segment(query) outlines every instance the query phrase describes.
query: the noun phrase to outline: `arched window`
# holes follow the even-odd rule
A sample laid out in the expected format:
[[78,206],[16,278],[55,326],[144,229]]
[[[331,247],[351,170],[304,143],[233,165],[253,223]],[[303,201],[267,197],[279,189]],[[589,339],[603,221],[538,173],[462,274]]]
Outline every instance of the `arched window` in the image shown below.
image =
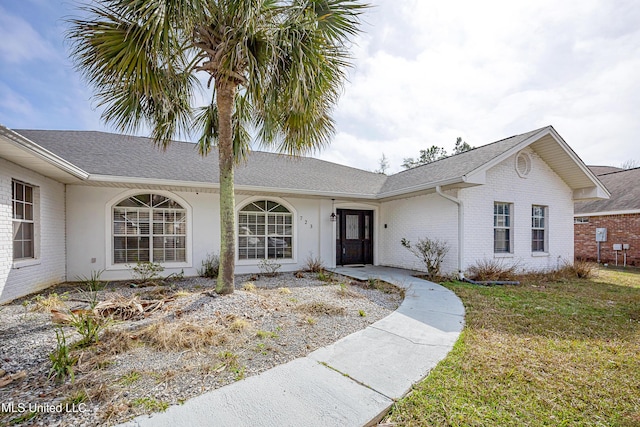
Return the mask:
[[284,259],[293,258],[293,215],[286,207],[276,202],[268,200],[260,200],[248,204],[239,211],[238,224],[238,252],[240,260],[263,259]]
[[113,264],[124,264],[148,261],[161,263],[168,262],[186,262],[186,209],[170,198],[158,194],[146,193],[132,196],[118,203],[113,209]]

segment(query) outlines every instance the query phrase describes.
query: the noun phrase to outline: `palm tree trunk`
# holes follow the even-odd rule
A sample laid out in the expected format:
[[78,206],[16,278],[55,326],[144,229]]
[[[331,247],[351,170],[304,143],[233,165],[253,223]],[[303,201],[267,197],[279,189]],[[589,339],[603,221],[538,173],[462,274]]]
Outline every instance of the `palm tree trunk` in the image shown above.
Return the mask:
[[220,265],[216,288],[216,292],[222,294],[234,293],[235,243],[235,215],[234,176],[234,160],[232,130],[232,117],[236,86],[231,83],[223,81],[216,81],[216,99],[218,107],[219,131],[218,147],[219,157],[220,189],[220,224],[221,236]]

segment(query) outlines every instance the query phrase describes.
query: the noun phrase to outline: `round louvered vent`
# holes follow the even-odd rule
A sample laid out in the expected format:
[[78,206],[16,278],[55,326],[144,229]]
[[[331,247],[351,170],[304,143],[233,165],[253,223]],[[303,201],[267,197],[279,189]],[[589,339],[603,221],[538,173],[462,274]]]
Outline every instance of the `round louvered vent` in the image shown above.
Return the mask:
[[524,153],[519,153],[516,158],[516,170],[519,176],[523,178],[527,176],[531,171],[531,159],[528,154]]

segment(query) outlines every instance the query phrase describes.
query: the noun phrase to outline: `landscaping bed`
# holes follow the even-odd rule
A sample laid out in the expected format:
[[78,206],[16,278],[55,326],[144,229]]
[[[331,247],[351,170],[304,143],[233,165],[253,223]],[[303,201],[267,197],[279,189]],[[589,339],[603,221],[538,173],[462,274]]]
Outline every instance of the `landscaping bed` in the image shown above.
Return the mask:
[[[17,425],[75,426],[111,425],[142,414],[165,410],[169,406],[300,357],[365,327],[384,317],[397,308],[403,295],[399,289],[377,281],[359,282],[325,272],[277,274],[273,278],[263,275],[236,277],[236,292],[225,297],[214,293],[215,280],[198,277],[165,281],[155,286],[131,287],[129,282],[110,283],[103,289],[90,291],[81,283],[65,284],[0,307],[0,401],[3,405],[0,415],[0,424]],[[94,323],[98,323],[98,342],[84,339]],[[84,327],[82,335],[78,333],[78,324]],[[63,332],[67,345],[59,341]]]

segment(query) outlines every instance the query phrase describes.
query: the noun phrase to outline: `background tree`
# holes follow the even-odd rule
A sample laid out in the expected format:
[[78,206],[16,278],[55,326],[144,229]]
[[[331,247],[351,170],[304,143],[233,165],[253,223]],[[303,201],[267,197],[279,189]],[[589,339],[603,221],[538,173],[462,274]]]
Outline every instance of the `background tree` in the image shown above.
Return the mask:
[[[221,236],[220,267],[216,292],[229,294],[234,290],[235,230],[234,167],[248,152],[250,140],[248,130],[253,128],[261,144],[288,154],[305,154],[327,144],[334,131],[334,124],[329,114],[338,99],[345,77],[345,68],[349,65],[348,38],[358,33],[359,16],[367,5],[354,0],[98,0],[82,4],[83,17],[70,19],[71,26],[67,34],[72,44],[71,54],[77,68],[94,88],[98,107],[105,107],[101,118],[123,132],[134,132],[148,128],[155,143],[165,149],[173,139],[183,136],[197,136],[200,154],[207,155],[214,146],[218,149],[220,177],[220,220]],[[203,90],[197,78],[198,73],[208,76],[209,102],[197,109],[195,91]]]
[[460,153],[468,151],[474,148],[475,147],[470,146],[467,142],[463,141],[461,137],[457,137],[457,139],[454,148],[453,155],[460,154]]
[[[444,148],[433,145],[428,150],[420,150],[420,154],[418,158],[405,158],[401,166],[406,169],[407,169],[426,164],[448,157],[447,151]],[[466,142],[462,141],[462,137],[458,137],[456,141],[452,155],[456,155],[474,148]]]
[[635,168],[640,167],[640,162],[634,159],[629,159],[622,163],[621,168],[624,169],[631,169]]
[[425,150],[420,150],[420,154],[417,159],[411,158],[405,158],[403,161],[402,166],[406,169],[412,168],[418,166],[430,163],[447,157],[446,149],[433,145],[429,149]]
[[389,164],[388,159],[384,153],[383,153],[380,159],[379,160],[379,168],[373,172],[376,172],[374,173],[386,174],[386,170],[389,168]]

